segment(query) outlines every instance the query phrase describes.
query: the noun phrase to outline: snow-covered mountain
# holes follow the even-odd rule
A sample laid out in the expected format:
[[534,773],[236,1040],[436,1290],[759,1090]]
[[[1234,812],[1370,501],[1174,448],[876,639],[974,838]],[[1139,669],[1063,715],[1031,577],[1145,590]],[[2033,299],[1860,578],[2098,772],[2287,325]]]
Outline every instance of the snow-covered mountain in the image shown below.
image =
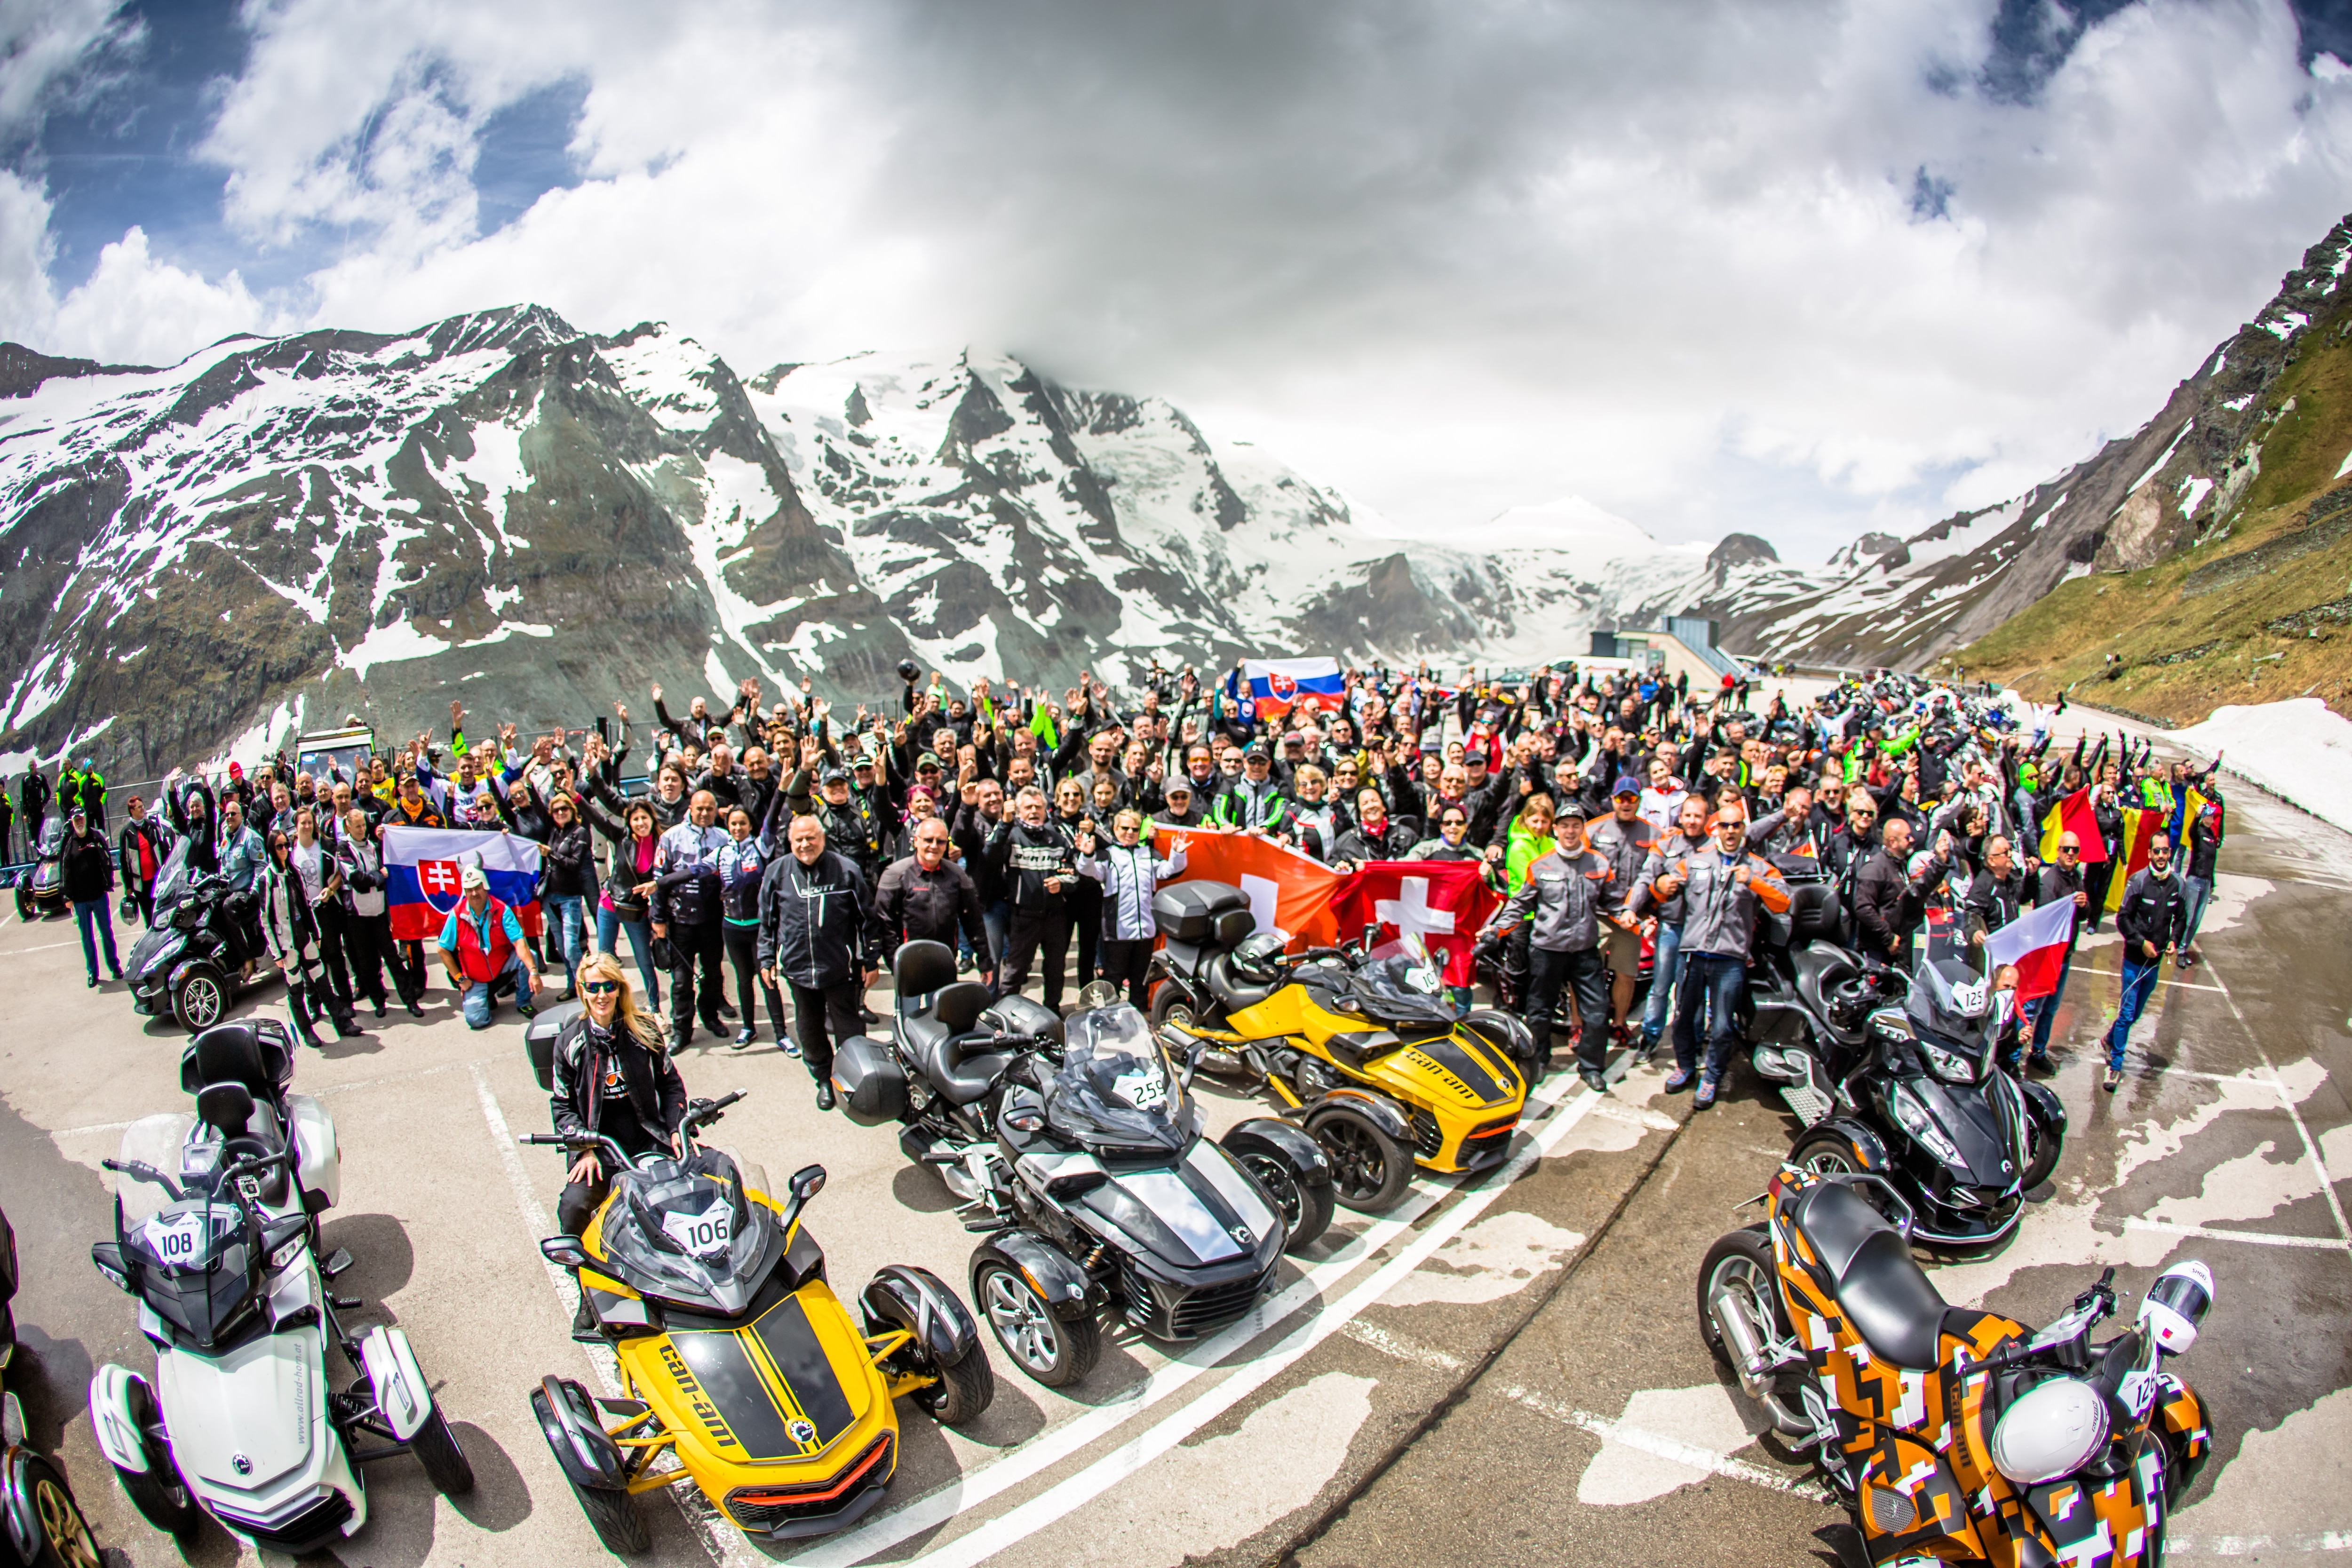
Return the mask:
[[596,337],[530,305],[469,314],[393,336],[333,331],[225,341],[168,369],[94,365],[0,344],[0,757],[91,750],[121,778],[362,714],[386,733],[437,724],[453,695],[488,717],[576,725],[657,679],[677,693],[728,691],[745,676],[860,700],[893,695],[901,656],[951,673],[1061,682],[1086,667],[1119,679],[1157,658],[1213,667],[1247,653],[1330,652],[1350,660],[1524,663],[1578,653],[1589,626],[1721,581],[1690,552],[1658,549],[1643,535],[1567,531],[1574,547],[1466,551],[1378,536],[1357,524],[1345,500],[1246,445],[1217,446],[1165,401],[1066,389],[1008,358],[859,358],[773,368],[744,383],[719,354],[658,324]]
[[2308,249],[2269,302],[2176,387],[2160,411],[2132,435],[2108,441],[2095,456],[2002,505],[1953,515],[1906,540],[1869,533],[1833,557],[1827,569],[1774,584],[1750,579],[1745,592],[1706,596],[1698,610],[1723,622],[1725,646],[1742,651],[1851,666],[1888,664],[1916,668],[1989,633],[2071,576],[2145,568],[2192,545],[2225,537],[2246,505],[2262,503],[2263,463],[2297,465],[2296,480],[2326,481],[2325,467],[2305,477],[2307,448],[2336,437],[2341,416],[2297,419],[2294,398],[2277,405],[2269,389],[2306,350],[2344,337],[2340,290],[2352,266],[2352,216]]

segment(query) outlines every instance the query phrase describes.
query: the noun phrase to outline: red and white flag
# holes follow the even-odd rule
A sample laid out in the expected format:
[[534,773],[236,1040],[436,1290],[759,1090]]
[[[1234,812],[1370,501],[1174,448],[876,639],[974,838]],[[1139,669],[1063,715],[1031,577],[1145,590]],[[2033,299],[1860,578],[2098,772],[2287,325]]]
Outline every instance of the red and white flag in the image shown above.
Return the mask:
[[1257,930],[1280,931],[1291,952],[1333,943],[1335,929],[1330,910],[1332,895],[1341,879],[1334,871],[1307,856],[1256,835],[1213,828],[1171,828],[1162,824],[1156,830],[1154,851],[1163,857],[1179,848],[1186,857],[1185,871],[1170,881],[1216,881],[1238,888],[1250,902]]
[[1378,924],[1382,943],[1399,941],[1405,931],[1418,931],[1433,956],[1443,959],[1446,984],[1465,985],[1473,983],[1475,937],[1500,901],[1484,879],[1479,863],[1467,861],[1365,862],[1354,874],[1342,879],[1330,903],[1341,935],[1351,939],[1369,925]]
[[2001,964],[2014,964],[2020,972],[2017,997],[2021,1003],[2054,993],[2062,974],[2077,910],[2072,899],[2063,899],[2022,913],[2018,919],[1988,934],[1986,943],[1989,969],[1996,973]]

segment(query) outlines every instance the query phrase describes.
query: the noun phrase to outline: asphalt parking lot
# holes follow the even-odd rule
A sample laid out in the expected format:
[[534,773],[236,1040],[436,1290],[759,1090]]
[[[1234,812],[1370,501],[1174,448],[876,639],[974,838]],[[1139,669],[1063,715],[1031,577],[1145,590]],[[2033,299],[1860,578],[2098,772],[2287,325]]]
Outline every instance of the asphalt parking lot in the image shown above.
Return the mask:
[[[1816,1563],[1838,1551],[1839,1516],[1748,1435],[1696,1336],[1692,1302],[1696,1259],[1767,1179],[1794,1124],[1741,1078],[1724,1108],[1698,1118],[1643,1072],[1595,1097],[1555,1075],[1506,1171],[1472,1184],[1423,1180],[1402,1211],[1375,1222],[1349,1215],[1284,1275],[1257,1316],[1181,1355],[1123,1336],[1068,1398],[1029,1383],[999,1356],[997,1403],[965,1432],[943,1432],[904,1407],[905,1458],[886,1506],[846,1535],[782,1554],[656,1499],[652,1563]],[[2168,977],[2116,1097],[2095,1088],[2092,1046],[2115,999],[2115,939],[2085,945],[2063,1012],[2060,1089],[2074,1123],[2058,1174],[2013,1243],[1995,1258],[1937,1271],[1945,1294],[2032,1320],[2053,1313],[2107,1262],[2135,1289],[2180,1256],[2212,1264],[2221,1299],[2185,1371],[2217,1422],[2218,1452],[2175,1537],[2176,1553],[2298,1561],[2352,1543],[2352,1349],[2343,1330],[2352,1248],[2334,1174],[2352,1171],[2352,1111],[2343,1094],[2352,984],[2343,935],[2352,839],[2242,790],[2202,967]],[[436,991],[422,1023],[400,1014],[300,1060],[296,1083],[329,1106],[344,1148],[343,1200],[325,1229],[359,1261],[338,1287],[366,1300],[356,1321],[404,1325],[475,1464],[478,1490],[453,1505],[401,1459],[371,1475],[371,1523],[331,1554],[349,1565],[593,1562],[602,1555],[530,1420],[526,1395],[543,1374],[599,1375],[568,1332],[571,1300],[535,1253],[561,1180],[555,1154],[514,1144],[547,1121],[512,1016],[473,1034]],[[89,1266],[88,1245],[111,1234],[109,1181],[97,1167],[133,1118],[177,1108],[178,1032],[135,1019],[119,986],[87,992],[70,925],[0,920],[0,1200],[18,1231],[26,1279],[17,1308],[26,1352],[12,1373],[38,1443],[61,1458],[103,1542],[136,1565],[181,1556],[129,1509],[91,1441],[82,1393],[95,1363],[152,1364],[128,1301]],[[751,1091],[714,1136],[776,1175],[814,1161],[831,1174],[808,1219],[845,1297],[886,1261],[923,1264],[962,1290],[971,1244],[933,1176],[906,1164],[892,1135],[816,1112],[805,1070],[765,1044],[740,1055],[699,1039],[680,1059],[693,1092]],[[1216,1126],[1261,1109],[1202,1080]],[[229,1538],[208,1531],[187,1560],[232,1562]]]

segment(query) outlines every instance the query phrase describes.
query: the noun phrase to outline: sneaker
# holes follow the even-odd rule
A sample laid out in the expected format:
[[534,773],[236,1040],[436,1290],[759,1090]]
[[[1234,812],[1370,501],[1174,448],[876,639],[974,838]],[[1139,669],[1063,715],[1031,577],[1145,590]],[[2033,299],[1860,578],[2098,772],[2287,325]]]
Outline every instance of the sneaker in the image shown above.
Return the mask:
[[519,999],[516,1004],[518,1012],[526,1020],[536,1016],[539,1010],[535,1004]]
[[1717,1100],[1719,1085],[1717,1079],[1711,1078],[1701,1078],[1694,1101],[1695,1109],[1703,1110],[1712,1108]]
[[90,988],[97,988],[100,983],[97,974],[91,973],[87,976],[87,985]]
[[1696,1074],[1690,1070],[1677,1067],[1668,1073],[1663,1087],[1666,1093],[1677,1093],[1690,1087],[1696,1079]]
[[2034,1052],[2029,1056],[2025,1065],[2028,1070],[2047,1075],[2054,1075],[2058,1069],[2054,1061],[2046,1052]]
[[747,1025],[735,1033],[732,1041],[732,1049],[740,1050],[753,1043],[756,1037],[756,1028]]
[[1602,1073],[1599,1070],[1588,1067],[1580,1068],[1580,1078],[1585,1086],[1595,1093],[1607,1093],[1607,1085]]
[[116,982],[120,982],[124,978],[121,967],[110,966],[110,978]]
[[2116,1066],[2109,1066],[2105,1070],[2103,1086],[2105,1091],[2111,1094],[2116,1090],[2122,1082],[2124,1075],[2122,1068]]
[[797,1059],[801,1058],[802,1052],[800,1045],[796,1038],[788,1037],[783,1043],[782,1049],[788,1057]]
[[1660,1047],[1660,1041],[1643,1037],[1637,1041],[1633,1048],[1633,1058],[1634,1065],[1643,1067],[1651,1065]]

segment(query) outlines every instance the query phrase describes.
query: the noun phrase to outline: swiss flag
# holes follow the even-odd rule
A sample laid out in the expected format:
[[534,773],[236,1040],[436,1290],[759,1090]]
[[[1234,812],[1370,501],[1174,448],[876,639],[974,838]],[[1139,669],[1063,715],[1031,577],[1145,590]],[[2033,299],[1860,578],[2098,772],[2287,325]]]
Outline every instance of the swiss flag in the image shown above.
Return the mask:
[[1155,836],[1155,852],[1164,857],[1178,848],[1186,855],[1185,871],[1170,881],[1202,880],[1226,883],[1238,889],[1248,898],[1259,931],[1275,930],[1285,935],[1290,951],[1333,944],[1337,929],[1331,911],[1332,897],[1342,879],[1312,858],[1256,835],[1215,829],[1172,829],[1161,826]]
[[1398,941],[1404,931],[1417,931],[1433,954],[1444,958],[1445,983],[1456,985],[1471,984],[1475,968],[1473,951],[1476,935],[1500,901],[1485,879],[1478,863],[1466,861],[1370,861],[1342,881],[1330,904],[1341,933],[1353,937],[1369,925],[1380,925],[1382,942]]

